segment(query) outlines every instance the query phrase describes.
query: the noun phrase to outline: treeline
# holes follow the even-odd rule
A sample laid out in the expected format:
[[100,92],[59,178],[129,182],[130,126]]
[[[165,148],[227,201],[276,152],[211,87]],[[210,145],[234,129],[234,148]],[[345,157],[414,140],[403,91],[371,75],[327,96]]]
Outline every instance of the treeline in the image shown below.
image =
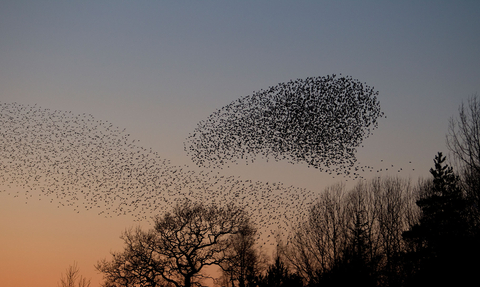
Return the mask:
[[463,189],[459,177],[454,174],[452,168],[445,164],[445,158],[440,152],[435,158],[435,167],[430,170],[432,178],[419,183],[413,187],[410,182],[399,178],[374,179],[367,183],[359,183],[354,189],[347,191],[340,185],[328,188],[311,210],[309,219],[297,228],[292,239],[283,250],[284,260],[292,266],[291,270],[302,278],[305,286],[344,286],[356,284],[363,286],[431,286],[466,285],[473,280],[480,265],[476,259],[480,256],[478,207],[467,188]]
[[279,242],[274,260],[269,261],[256,244],[257,233],[254,225],[243,208],[232,205],[222,207],[187,201],[176,206],[171,212],[155,218],[153,228],[146,231],[139,228],[126,231],[122,237],[126,246],[123,251],[112,253],[112,259],[99,261],[96,267],[104,276],[104,286],[201,286],[208,277],[205,271],[208,266],[218,266],[221,275],[214,280],[218,286],[312,286],[449,286],[465,286],[474,283],[480,266],[480,207],[480,105],[473,96],[466,107],[461,105],[459,117],[451,120],[447,141],[453,163],[447,164],[445,156],[440,152],[435,156],[430,178],[415,183],[396,177],[379,178],[360,182],[349,191],[341,183],[327,188],[312,205],[306,220],[296,225],[285,242]]
[[466,285],[474,280],[479,267],[480,248],[478,244],[480,237],[477,187],[469,185],[453,172],[442,153],[438,153],[434,160],[435,165],[430,171],[433,176],[414,185],[408,180],[396,177],[379,178],[360,182],[349,191],[341,183],[327,188],[310,208],[308,218],[296,226],[285,243],[279,243],[273,262],[269,263],[256,244],[256,229],[242,208],[231,205],[226,207],[208,206],[201,203],[186,202],[176,206],[172,212],[156,218],[153,229],[146,231],[139,228],[126,231],[122,237],[125,243],[125,250],[112,254],[112,260],[103,259],[95,267],[104,274],[105,286],[199,286],[205,279],[205,266],[220,266],[221,276],[215,280],[218,286],[345,286],[356,284],[363,286],[397,286]]

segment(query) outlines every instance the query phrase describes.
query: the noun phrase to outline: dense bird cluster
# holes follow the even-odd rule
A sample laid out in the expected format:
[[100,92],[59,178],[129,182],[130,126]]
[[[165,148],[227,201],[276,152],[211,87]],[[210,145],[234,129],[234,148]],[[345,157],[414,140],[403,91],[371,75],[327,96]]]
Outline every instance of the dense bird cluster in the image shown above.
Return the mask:
[[285,228],[305,212],[315,196],[313,192],[305,189],[284,186],[280,183],[255,182],[232,176],[223,176],[217,171],[195,171],[187,166],[175,166],[150,149],[143,148],[130,138],[128,133],[108,122],[95,119],[92,115],[53,110],[14,103],[2,103],[0,107],[0,184],[3,192],[28,200],[44,198],[59,207],[66,206],[78,212],[92,210],[103,216],[129,215],[139,220],[147,219],[174,206],[177,201],[187,199],[222,205],[233,201],[251,213],[260,231],[259,235],[266,240],[274,239],[271,234],[284,231],[277,228]]
[[205,120],[200,122],[194,132],[188,136],[184,144],[186,152],[197,165],[210,168],[221,168],[226,165],[240,161],[253,162],[259,157],[278,160],[286,160],[292,163],[303,162],[322,171],[350,174],[351,169],[356,163],[356,150],[377,126],[377,118],[382,117],[379,102],[376,97],[378,93],[371,87],[351,78],[333,76],[313,77],[282,83],[239,99],[216,111]]
[[[174,206],[179,201],[187,199],[222,205],[232,202],[244,207],[252,216],[259,230],[259,235],[266,243],[275,241],[273,234],[284,234],[289,225],[296,223],[305,215],[318,194],[306,189],[275,183],[247,180],[237,176],[226,176],[212,169],[191,169],[187,165],[176,166],[153,151],[140,146],[126,131],[106,121],[97,120],[91,114],[79,114],[14,103],[0,103],[0,190],[18,197],[24,197],[27,203],[32,197],[45,198],[59,207],[66,206],[76,211],[93,210],[103,216],[129,215],[140,221],[147,219]],[[359,178],[363,172],[375,172],[374,166],[354,166],[356,149],[377,125],[377,118],[382,115],[374,89],[348,77],[328,76],[288,82],[240,99],[214,113],[189,136],[185,145],[193,161],[202,167],[215,167],[242,159],[253,162],[258,155],[278,160],[285,159],[295,162],[303,161],[330,174]]]

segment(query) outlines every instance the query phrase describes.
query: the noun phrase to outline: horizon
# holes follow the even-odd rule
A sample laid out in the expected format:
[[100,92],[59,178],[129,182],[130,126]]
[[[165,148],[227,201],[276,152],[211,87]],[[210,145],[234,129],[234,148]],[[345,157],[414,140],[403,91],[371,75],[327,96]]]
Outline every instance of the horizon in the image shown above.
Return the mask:
[[[292,193],[319,195],[325,188],[343,182],[349,189],[359,181],[347,177],[330,175],[306,164],[260,159],[247,165],[241,162],[222,169],[208,170],[196,165],[184,150],[188,136],[194,132],[198,123],[236,100],[291,80],[332,75],[349,76],[379,91],[377,98],[385,117],[378,118],[378,126],[357,150],[356,157],[360,165],[374,168],[364,172],[366,180],[380,176],[400,176],[415,184],[421,178],[428,178],[435,154],[440,151],[449,157],[445,141],[450,118],[457,117],[459,106],[480,90],[480,60],[476,47],[480,46],[480,20],[474,13],[480,9],[480,3],[472,2],[453,3],[449,2],[398,3],[338,1],[300,2],[278,1],[227,3],[219,1],[179,3],[148,1],[137,3],[107,1],[100,3],[93,1],[72,2],[4,1],[0,10],[0,107],[26,107],[79,119],[100,121],[90,124],[104,134],[108,124],[118,129],[118,138],[126,135],[135,148],[127,148],[158,161],[157,167],[182,168],[182,179],[205,172],[224,180],[234,178],[244,183],[250,181],[262,187],[276,183]],[[40,287],[56,285],[66,268],[77,261],[81,275],[92,279],[92,287],[100,286],[101,276],[93,269],[97,261],[110,256],[110,251],[121,251],[120,232],[138,224],[149,227],[149,217],[166,211],[160,204],[138,221],[137,208],[126,215],[111,214],[106,218],[99,207],[90,208],[88,197],[85,205],[61,206],[55,192],[48,196],[31,187],[1,182],[0,191],[0,212],[3,231],[0,237],[0,278],[10,287],[21,287],[34,284]],[[5,147],[22,147],[21,143],[10,137]],[[78,196],[81,188],[66,181]],[[39,176],[48,179],[44,169],[38,168]],[[262,204],[250,196],[250,205]],[[39,123],[43,117],[39,116],[28,124]],[[75,168],[86,171],[91,170],[83,165]],[[4,150],[4,159],[12,155]],[[167,164],[160,163],[160,159],[171,161]],[[167,210],[175,201],[171,197]],[[50,135],[45,141],[56,139]]]

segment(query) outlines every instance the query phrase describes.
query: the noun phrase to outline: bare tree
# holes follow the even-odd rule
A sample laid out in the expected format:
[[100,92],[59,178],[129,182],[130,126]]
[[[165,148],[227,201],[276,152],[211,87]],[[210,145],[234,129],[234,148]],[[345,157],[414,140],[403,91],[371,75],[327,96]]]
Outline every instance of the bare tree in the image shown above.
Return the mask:
[[462,103],[459,109],[459,114],[458,118],[451,118],[449,124],[449,131],[447,135],[447,146],[457,160],[459,160],[464,164],[467,169],[474,171],[478,174],[480,174],[480,104],[476,95],[469,98],[467,107]]
[[314,279],[317,273],[329,270],[338,262],[343,255],[343,251],[347,243],[346,212],[346,198],[345,185],[341,184],[337,184],[326,188],[317,201],[310,210],[309,216],[307,221],[301,222],[294,232],[293,238],[290,239],[288,243],[289,247],[285,252],[289,261],[304,278]]
[[346,223],[349,231],[349,235],[352,246],[357,249],[355,252],[363,253],[370,260],[376,257],[379,249],[379,238],[380,234],[378,228],[378,210],[376,207],[378,201],[372,187],[375,180],[370,183],[360,181],[348,194],[347,207],[347,219]]
[[225,261],[219,266],[222,268],[224,275],[224,286],[235,286],[244,287],[249,285],[262,270],[263,257],[255,247],[256,239],[256,229],[251,223],[248,222],[239,230],[239,232],[231,237],[230,248],[225,251]]
[[97,269],[104,274],[107,283],[116,286],[182,286],[189,287],[193,285],[200,286],[200,281],[204,277],[201,272],[205,266],[218,266],[226,261],[225,254],[230,247],[232,235],[239,233],[248,221],[245,212],[241,209],[231,205],[220,207],[213,205],[207,206],[203,204],[187,201],[174,207],[173,212],[168,212],[162,216],[157,216],[154,220],[154,228],[147,232],[138,229],[134,232],[126,232],[123,237],[127,246],[123,253],[114,253],[112,261],[102,261],[98,263]]
[[112,253],[112,260],[108,262],[105,258],[97,263],[96,269],[104,274],[104,286],[145,286],[143,287],[170,286],[164,279],[162,275],[164,268],[164,264],[160,255],[156,253],[156,235],[152,230],[146,231],[137,228],[124,231],[121,237],[125,244],[125,248],[123,252],[118,252]]
[[87,280],[86,278],[79,274],[79,269],[76,262],[74,262],[74,264],[68,267],[65,273],[61,275],[60,283],[58,285],[61,287],[89,287],[91,283],[90,279]]
[[375,195],[375,207],[377,216],[378,228],[378,245],[382,260],[379,265],[380,272],[379,279],[382,286],[400,286],[403,279],[402,256],[407,247],[402,235],[408,228],[418,221],[420,209],[415,205],[421,183],[417,186],[413,186],[409,180],[403,179],[396,177],[388,177],[381,179],[375,179],[370,182],[370,187],[373,191]]
[[475,224],[480,225],[480,102],[476,94],[468,99],[468,104],[466,105],[462,102],[459,108],[459,116],[450,118],[448,133],[446,137],[447,146],[449,150],[453,155],[458,166],[457,169],[461,177],[464,189],[468,198],[471,202],[471,211],[478,222]]
[[344,185],[338,184],[327,188],[320,196],[309,212],[309,218],[297,226],[285,252],[286,257],[296,270],[313,285],[329,284],[338,280],[347,280],[346,277],[355,277],[363,279],[365,284],[371,284],[375,281],[386,286],[393,286],[401,275],[401,254],[406,248],[403,240],[402,233],[419,220],[419,211],[415,203],[417,190],[412,187],[409,180],[387,177],[360,182],[352,189],[347,191]]

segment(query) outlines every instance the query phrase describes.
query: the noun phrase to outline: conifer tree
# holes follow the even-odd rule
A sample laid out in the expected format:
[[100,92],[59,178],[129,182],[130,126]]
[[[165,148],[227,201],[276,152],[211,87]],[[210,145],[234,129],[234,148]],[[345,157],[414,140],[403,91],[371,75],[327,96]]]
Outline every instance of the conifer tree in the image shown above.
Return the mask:
[[413,266],[415,275],[413,277],[414,282],[420,285],[433,284],[435,280],[439,283],[453,282],[460,279],[458,275],[462,272],[460,267],[468,255],[464,247],[468,237],[467,203],[459,186],[459,178],[454,173],[452,168],[445,163],[446,158],[440,151],[434,159],[435,167],[429,170],[433,177],[432,183],[417,202],[422,213],[419,222],[403,234],[405,240],[409,241],[414,247],[412,252],[407,256],[414,262]]

